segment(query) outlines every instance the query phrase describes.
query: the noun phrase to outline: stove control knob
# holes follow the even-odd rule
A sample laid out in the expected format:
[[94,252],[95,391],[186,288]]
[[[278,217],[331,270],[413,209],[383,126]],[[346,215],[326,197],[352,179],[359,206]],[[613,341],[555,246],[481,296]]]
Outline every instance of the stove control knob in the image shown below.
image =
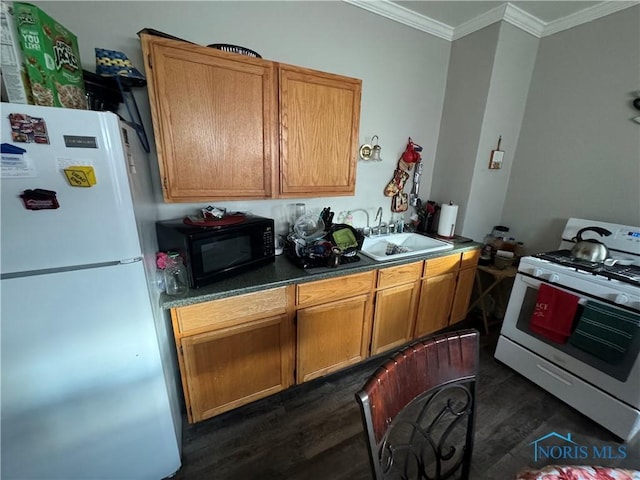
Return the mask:
[[549,281],[552,282],[557,282],[560,278],[559,274],[553,273],[549,276]]
[[533,271],[534,278],[535,277],[541,277],[543,274],[543,270],[539,268],[535,268]]
[[627,295],[623,294],[618,294],[615,299],[614,302],[618,304],[624,304],[628,303],[629,299]]

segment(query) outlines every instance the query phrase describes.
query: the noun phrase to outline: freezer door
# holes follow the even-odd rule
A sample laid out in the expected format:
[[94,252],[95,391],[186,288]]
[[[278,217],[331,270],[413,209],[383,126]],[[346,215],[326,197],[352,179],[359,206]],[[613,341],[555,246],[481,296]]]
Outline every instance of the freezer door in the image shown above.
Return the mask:
[[[89,264],[97,264],[141,256],[127,173],[127,169],[118,118],[110,112],[98,112],[2,103],[0,116],[2,141],[26,150],[21,159],[10,162],[3,153],[1,188],[1,266],[3,274]],[[9,118],[10,114],[20,114],[44,120],[50,144],[14,142]],[[58,209],[30,210],[26,209],[20,196],[24,190],[42,189],[55,191],[59,205]],[[63,169],[70,166],[92,166],[95,172],[96,184],[90,187],[72,187],[65,177]]]
[[163,478],[175,472],[180,466],[179,451],[164,378],[161,367],[157,340],[141,261],[132,264],[1,280],[1,406],[2,478],[128,479]]

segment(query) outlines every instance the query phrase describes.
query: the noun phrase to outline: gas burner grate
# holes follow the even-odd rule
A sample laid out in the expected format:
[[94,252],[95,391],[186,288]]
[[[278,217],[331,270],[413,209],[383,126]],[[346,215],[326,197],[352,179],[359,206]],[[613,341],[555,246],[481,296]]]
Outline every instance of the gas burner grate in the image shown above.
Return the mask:
[[640,267],[632,265],[618,265],[608,266],[598,262],[592,262],[576,259],[571,256],[570,250],[557,250],[559,251],[544,252],[533,255],[533,257],[552,262],[567,267],[573,268],[577,271],[585,271],[597,275],[635,285],[640,285]]

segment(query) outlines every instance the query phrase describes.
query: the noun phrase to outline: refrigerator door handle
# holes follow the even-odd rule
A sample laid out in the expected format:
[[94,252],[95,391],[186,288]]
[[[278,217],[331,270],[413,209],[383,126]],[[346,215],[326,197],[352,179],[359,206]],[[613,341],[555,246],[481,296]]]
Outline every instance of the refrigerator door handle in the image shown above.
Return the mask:
[[142,261],[142,257],[133,257],[135,258],[124,259],[119,261],[120,264],[129,264]]

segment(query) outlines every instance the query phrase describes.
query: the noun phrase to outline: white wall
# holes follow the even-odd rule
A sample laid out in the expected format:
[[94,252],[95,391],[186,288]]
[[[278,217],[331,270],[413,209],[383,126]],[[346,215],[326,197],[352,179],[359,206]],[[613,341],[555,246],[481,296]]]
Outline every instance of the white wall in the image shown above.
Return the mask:
[[[486,104],[473,171],[473,178],[461,227],[462,235],[481,241],[494,225],[500,224],[516,146],[519,134],[538,45],[538,39],[507,23],[501,22],[500,31]],[[502,137],[501,148],[505,153],[501,169],[488,169],[490,152],[497,147],[498,137]]]
[[[136,33],[144,27],[153,28],[201,44],[230,43],[253,49],[267,59],[359,78],[363,80],[360,138],[361,143],[370,142],[372,135],[379,135],[384,163],[358,163],[355,196],[304,200],[309,209],[331,206],[334,211],[360,207],[369,207],[373,213],[379,205],[385,208],[385,221],[390,215],[390,200],[382,193],[410,136],[425,149],[422,155],[424,167],[421,185],[421,197],[428,198],[441,116],[450,46],[448,42],[339,1],[301,2],[79,2],[34,2],[77,35],[84,69],[95,71],[94,47],[124,51],[140,70],[144,72],[139,39]],[[264,200],[258,201],[215,203],[233,210],[250,210],[258,214],[285,220],[285,206],[293,200]],[[205,205],[165,204],[160,206],[162,218],[179,217]],[[136,93],[148,135],[153,134],[145,88]],[[364,223],[364,216],[355,216],[356,223]],[[412,185],[409,181],[404,190],[409,191]]]
[[623,224],[640,225],[640,126],[630,119],[638,113],[631,107],[632,93],[640,88],[640,6],[635,6],[586,24],[541,39],[503,211],[502,223],[510,226],[517,237],[523,239],[528,251],[550,250],[558,247],[560,235],[568,216]]
[[466,214],[466,210],[473,179],[475,162],[489,90],[495,55],[501,24],[496,23],[453,42],[448,74],[445,100],[431,193],[431,199],[443,204],[452,201],[460,206],[456,226],[456,233],[460,235]]

